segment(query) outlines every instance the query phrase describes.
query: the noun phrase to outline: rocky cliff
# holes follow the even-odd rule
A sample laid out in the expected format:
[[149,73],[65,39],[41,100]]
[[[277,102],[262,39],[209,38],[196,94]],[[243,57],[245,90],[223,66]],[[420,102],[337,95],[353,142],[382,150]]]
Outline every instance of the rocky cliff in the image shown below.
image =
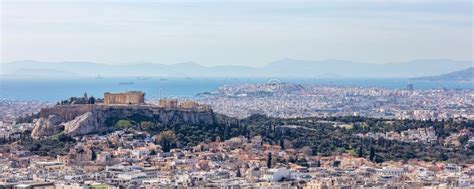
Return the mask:
[[49,108],[45,108],[40,111],[40,118],[35,122],[35,126],[32,132],[32,138],[38,138],[47,137],[61,132],[73,136],[77,136],[109,131],[113,130],[116,121],[121,119],[134,120],[144,120],[156,122],[162,124],[195,124],[208,125],[216,123],[215,115],[212,110],[178,109],[170,109],[148,105],[88,105],[62,105]]

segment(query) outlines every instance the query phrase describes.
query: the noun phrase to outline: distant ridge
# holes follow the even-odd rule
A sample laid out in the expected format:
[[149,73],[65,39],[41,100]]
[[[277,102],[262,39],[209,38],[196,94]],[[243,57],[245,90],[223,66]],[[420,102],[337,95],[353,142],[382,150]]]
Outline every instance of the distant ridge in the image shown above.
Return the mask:
[[459,61],[447,59],[421,59],[398,63],[376,64],[331,59],[325,60],[300,60],[287,58],[272,62],[264,66],[258,67],[229,65],[223,66],[205,66],[192,62],[188,62],[173,64],[140,63],[122,64],[115,65],[111,64],[104,64],[89,62],[44,62],[29,60],[6,63],[0,64],[1,68],[1,75],[5,77],[65,77],[69,76],[74,77],[95,77],[99,74],[104,77],[136,76],[175,77],[299,77],[322,78],[392,78],[396,77],[401,78],[410,78],[431,75],[436,75],[468,68],[474,65],[473,61]]
[[448,73],[435,76],[428,76],[413,78],[413,80],[418,80],[437,81],[443,81],[462,82],[470,82],[474,83],[474,67],[470,67],[470,68],[458,71]]

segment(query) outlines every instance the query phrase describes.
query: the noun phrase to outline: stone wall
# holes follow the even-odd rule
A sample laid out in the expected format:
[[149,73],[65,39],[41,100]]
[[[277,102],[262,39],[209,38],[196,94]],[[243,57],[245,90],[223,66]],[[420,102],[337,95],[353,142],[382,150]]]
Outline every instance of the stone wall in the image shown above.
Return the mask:
[[177,108],[178,106],[178,101],[176,100],[160,99],[159,102],[159,106],[165,108]]
[[124,93],[105,93],[104,96],[104,103],[107,104],[143,104],[144,102],[144,95],[146,95],[142,92],[128,92]]
[[179,103],[178,107],[181,109],[187,109],[203,111],[209,110],[211,108],[207,105],[201,104],[191,101],[187,100]]

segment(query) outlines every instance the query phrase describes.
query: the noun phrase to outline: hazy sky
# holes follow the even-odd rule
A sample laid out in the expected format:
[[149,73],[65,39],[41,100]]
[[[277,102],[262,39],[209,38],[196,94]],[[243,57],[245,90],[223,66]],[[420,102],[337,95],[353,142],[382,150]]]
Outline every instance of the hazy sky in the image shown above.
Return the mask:
[[473,60],[473,1],[448,0],[444,1],[396,1],[368,0],[349,3],[335,0],[310,1],[254,1],[165,1],[91,1],[1,1],[1,62],[29,59],[43,61],[91,61],[110,64],[142,61],[167,64],[191,61],[204,65],[239,65],[258,66],[283,58],[308,59],[316,60],[325,59],[341,59],[374,63],[397,62],[421,58],[447,58],[461,60]]

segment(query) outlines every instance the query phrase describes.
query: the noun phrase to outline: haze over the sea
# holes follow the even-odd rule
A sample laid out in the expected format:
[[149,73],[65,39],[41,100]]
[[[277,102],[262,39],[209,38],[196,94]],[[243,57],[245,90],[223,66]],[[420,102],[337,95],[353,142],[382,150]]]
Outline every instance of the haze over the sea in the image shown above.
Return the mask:
[[425,81],[414,81],[402,78],[378,79],[365,78],[339,79],[291,78],[280,77],[262,78],[178,78],[157,78],[117,77],[98,79],[93,78],[71,79],[3,79],[0,83],[0,98],[12,100],[37,100],[53,102],[54,103],[72,96],[82,96],[86,91],[90,96],[103,97],[104,92],[142,91],[146,93],[145,98],[149,99],[168,98],[196,98],[199,93],[207,92],[211,92],[224,85],[235,85],[253,83],[282,83],[305,84],[328,86],[359,87],[373,87],[393,89],[405,89],[408,83],[412,83],[415,89],[439,89],[443,88],[450,89],[463,89],[474,90],[474,85],[471,83],[449,82],[437,81],[438,82]]

